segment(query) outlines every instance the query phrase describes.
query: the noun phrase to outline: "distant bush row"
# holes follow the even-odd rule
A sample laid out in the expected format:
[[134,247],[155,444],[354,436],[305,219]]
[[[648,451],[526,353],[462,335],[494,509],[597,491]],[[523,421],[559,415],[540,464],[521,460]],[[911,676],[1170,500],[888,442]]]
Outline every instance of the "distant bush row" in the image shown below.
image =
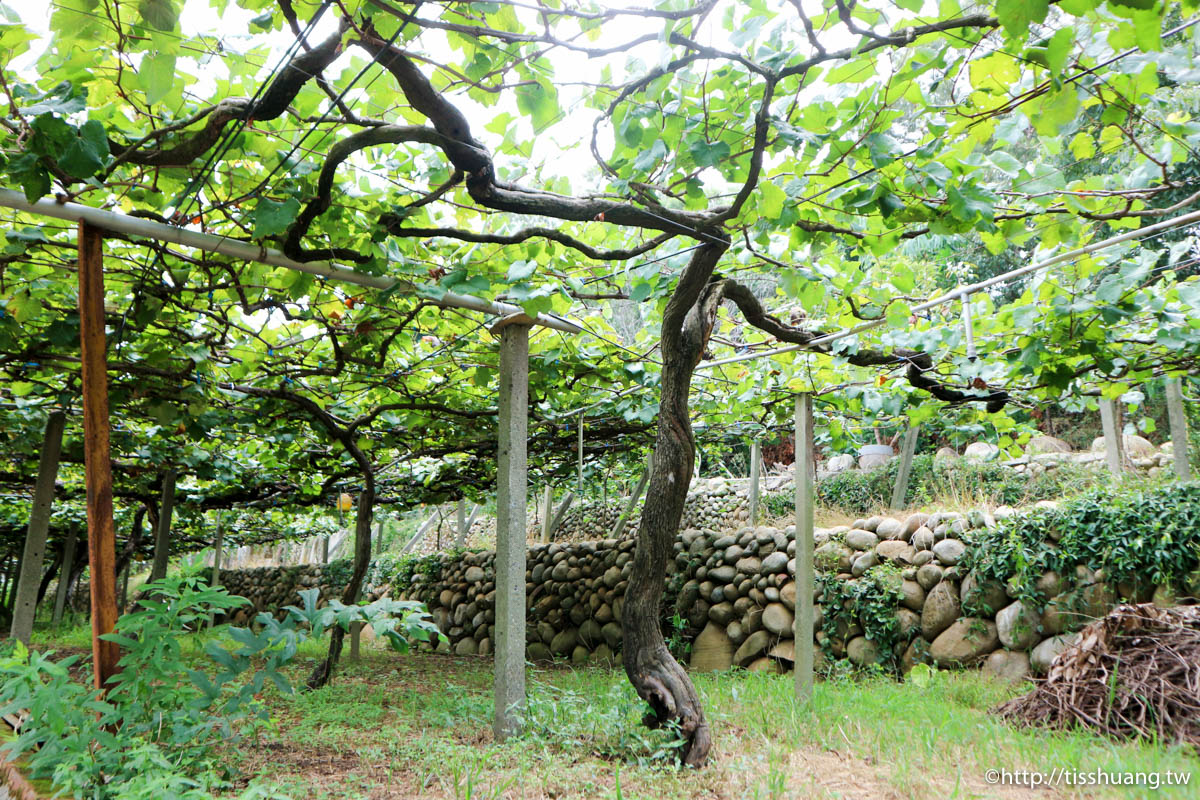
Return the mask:
[[[1067,463],[1037,474],[1021,473],[994,463],[975,464],[961,460],[935,461],[932,455],[914,456],[905,503],[910,506],[937,503],[949,505],[1013,505],[1074,495],[1107,481],[1106,473],[1081,465]],[[854,470],[833,475],[818,482],[816,491],[820,504],[852,514],[865,514],[886,507],[890,502],[901,459],[894,458],[878,469],[865,472]]]

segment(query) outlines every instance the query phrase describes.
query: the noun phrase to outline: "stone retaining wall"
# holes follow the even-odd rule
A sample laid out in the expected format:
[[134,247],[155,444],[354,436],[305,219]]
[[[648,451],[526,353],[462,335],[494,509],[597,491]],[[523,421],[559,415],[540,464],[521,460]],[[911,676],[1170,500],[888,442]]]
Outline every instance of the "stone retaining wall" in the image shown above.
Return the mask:
[[[1081,567],[1075,576],[1042,575],[1037,586],[1048,601],[1043,609],[1026,609],[1004,584],[979,582],[961,567],[971,529],[997,525],[994,515],[979,511],[908,515],[902,519],[879,516],[815,533],[815,562],[820,579],[815,590],[817,661],[820,666],[827,654],[864,666],[879,662],[898,664],[906,670],[919,661],[949,666],[982,666],[985,670],[1014,680],[1042,671],[1087,620],[1102,614],[1116,602],[1116,595],[1099,574]],[[668,572],[663,624],[678,614],[674,632],[682,643],[690,643],[690,665],[698,671],[737,667],[775,671],[788,670],[794,657],[795,563],[794,528],[759,527],[726,532],[699,527],[681,531]],[[568,659],[575,663],[617,660],[622,642],[620,619],[635,544],[629,535],[618,540],[534,545],[529,549],[526,588],[528,608],[527,655],[530,660]],[[450,560],[424,562],[429,573],[416,573],[405,586],[377,587],[369,593],[424,601],[447,640],[441,648],[462,655],[491,654],[495,636],[494,551],[478,551]],[[827,581],[886,581],[898,598],[890,653],[866,635],[870,628],[852,607],[835,626],[823,626],[822,584]],[[281,570],[259,569],[225,574],[227,587],[252,599],[256,611],[297,602],[296,589],[319,586],[324,599],[337,590],[317,566]],[[975,611],[976,616],[964,616],[964,606]],[[999,517],[1013,512],[997,508]]]
[[[343,562],[330,565],[310,564],[287,567],[263,567],[235,570],[221,570],[221,583],[231,594],[246,597],[252,605],[235,610],[227,621],[243,626],[261,611],[268,611],[282,618],[284,608],[290,605],[301,606],[300,591],[315,588],[319,589],[318,604],[322,605],[331,599],[340,598],[349,575],[348,565]],[[381,588],[367,586],[364,591],[368,599],[376,599],[383,593]]]
[[[735,529],[746,525],[749,519],[748,479],[726,479],[695,480],[686,499],[681,524],[682,528],[708,528],[716,530]],[[554,541],[563,542],[599,541],[610,536],[619,517],[628,504],[628,498],[615,498],[606,503],[595,501],[572,505],[553,537]],[[640,506],[628,516],[626,532],[635,530],[638,525]],[[541,533],[541,524],[531,524],[528,529],[528,537],[531,542],[539,541]]]

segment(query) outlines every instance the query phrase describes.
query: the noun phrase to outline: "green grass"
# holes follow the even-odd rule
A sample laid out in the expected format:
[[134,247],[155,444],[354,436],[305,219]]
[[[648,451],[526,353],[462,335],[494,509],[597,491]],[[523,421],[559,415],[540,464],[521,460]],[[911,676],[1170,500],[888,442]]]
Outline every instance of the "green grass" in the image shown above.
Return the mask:
[[[618,669],[529,668],[526,734],[501,746],[491,736],[491,661],[429,654],[397,655],[365,642],[361,661],[346,661],[330,687],[286,696],[271,688],[264,692],[273,720],[255,739],[229,744],[226,762],[244,787],[248,783],[296,798],[471,798],[601,798],[605,800],[681,800],[695,798],[797,798],[1146,797],[1146,788],[1014,790],[1005,793],[983,781],[987,769],[1147,771],[1200,773],[1200,756],[1178,747],[1116,742],[1086,733],[1013,728],[987,712],[1018,691],[973,672],[937,673],[924,687],[877,678],[818,683],[810,706],[795,705],[791,677],[739,672],[693,676],[712,727],[715,746],[711,764],[702,770],[679,770],[673,765],[671,736],[646,730],[639,722],[644,707]],[[325,642],[308,642],[289,676],[297,686],[324,651]],[[220,628],[186,637],[185,650],[199,661],[204,640],[225,635]],[[86,642],[86,628],[50,632],[57,647]],[[1155,798],[1192,798],[1196,789],[1161,788]]]
[[[983,781],[987,769],[1150,771],[1200,772],[1200,757],[1181,748],[1115,742],[1086,733],[1015,729],[989,714],[987,710],[1016,693],[975,673],[939,673],[927,687],[899,684],[885,678],[818,683],[811,706],[796,707],[790,677],[743,673],[695,676],[717,742],[712,765],[703,770],[678,770],[672,765],[670,736],[646,731],[639,722],[643,708],[621,672],[607,669],[530,669],[527,733],[512,744],[497,746],[491,737],[490,661],[429,655],[396,656],[369,649],[360,662],[347,664],[334,685],[296,698],[274,697],[271,702],[280,717],[273,736],[239,751],[234,763],[263,783],[302,797],[592,798],[666,800],[700,797],[989,797],[1001,795]],[[1062,786],[1050,796],[1144,797],[1145,788],[1078,793]],[[1155,797],[1191,797],[1192,790],[1161,789]],[[306,759],[333,764],[316,770],[306,766]],[[290,753],[283,760],[264,758],[263,754]]]

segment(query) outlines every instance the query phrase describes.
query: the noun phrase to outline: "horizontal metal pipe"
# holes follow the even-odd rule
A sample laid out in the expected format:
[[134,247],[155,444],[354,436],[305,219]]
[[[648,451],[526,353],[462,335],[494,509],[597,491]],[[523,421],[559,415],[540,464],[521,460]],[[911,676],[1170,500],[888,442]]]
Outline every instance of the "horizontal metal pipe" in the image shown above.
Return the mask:
[[[325,261],[302,262],[291,258],[278,250],[210,234],[70,202],[61,203],[47,197],[30,203],[21,192],[0,188],[0,205],[27,213],[74,222],[84,221],[99,228],[130,236],[155,240],[307,273],[345,283],[381,290],[391,289],[401,282],[391,277],[365,274]],[[442,298],[429,298],[430,302],[442,307],[462,308],[502,316],[521,312],[521,308],[512,304],[495,302],[472,296],[446,292]],[[582,332],[582,326],[553,315],[539,314],[531,317],[534,324],[573,334]],[[404,289],[412,285],[404,282]]]

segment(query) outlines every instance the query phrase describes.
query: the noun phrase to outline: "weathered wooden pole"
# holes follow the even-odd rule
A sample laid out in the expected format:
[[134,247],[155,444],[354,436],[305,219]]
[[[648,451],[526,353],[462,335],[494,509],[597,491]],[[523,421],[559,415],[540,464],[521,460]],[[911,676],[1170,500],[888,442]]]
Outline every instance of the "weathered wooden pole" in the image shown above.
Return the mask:
[[526,604],[525,578],[527,557],[526,528],[529,325],[507,317],[492,328],[501,337],[497,496],[496,603],[496,634],[494,668],[494,735],[498,742],[518,732],[526,695],[525,682]]
[[1118,423],[1119,416],[1116,401],[1102,396],[1099,401],[1099,405],[1105,442],[1105,457],[1109,471],[1115,476],[1123,475],[1125,459],[1124,455],[1123,436]]
[[801,393],[797,399],[795,410],[795,465],[794,470],[796,525],[795,537],[796,547],[796,614],[794,622],[794,679],[796,700],[801,704],[811,701],[813,688],[814,648],[814,607],[813,603],[814,583],[813,555],[814,541],[814,468],[812,400],[810,393]]
[[750,501],[749,518],[751,526],[757,526],[759,515],[759,491],[761,458],[760,443],[756,440],[751,444],[750,457]]
[[1168,378],[1166,382],[1166,395],[1171,439],[1173,451],[1172,455],[1176,476],[1182,481],[1190,481],[1191,473],[1188,455],[1187,428],[1186,416],[1181,382],[1179,378]]
[[12,637],[28,646],[32,633],[50,520],[66,415],[61,411],[52,411],[47,420],[40,456],[38,476],[35,486],[16,595],[11,632]]
[[919,433],[919,425],[910,425],[906,431],[902,445],[901,458],[891,499],[890,508],[899,510],[904,508],[911,475],[911,470]]
[[155,581],[166,577],[170,553],[170,530],[172,523],[177,475],[174,469],[168,469],[163,473],[159,513],[155,534],[155,542],[152,565],[149,581]]
[[64,544],[63,556],[60,568],[60,574],[57,587],[52,621],[55,626],[61,622],[65,608],[66,599],[73,567],[77,538],[77,531],[73,527],[68,530]]
[[117,618],[115,537],[110,447],[110,426],[107,381],[104,278],[103,273],[103,233],[99,230],[81,221],[78,231],[78,270],[85,464],[94,676],[96,689],[106,690],[108,679],[118,672],[119,646],[100,637],[113,631]]

